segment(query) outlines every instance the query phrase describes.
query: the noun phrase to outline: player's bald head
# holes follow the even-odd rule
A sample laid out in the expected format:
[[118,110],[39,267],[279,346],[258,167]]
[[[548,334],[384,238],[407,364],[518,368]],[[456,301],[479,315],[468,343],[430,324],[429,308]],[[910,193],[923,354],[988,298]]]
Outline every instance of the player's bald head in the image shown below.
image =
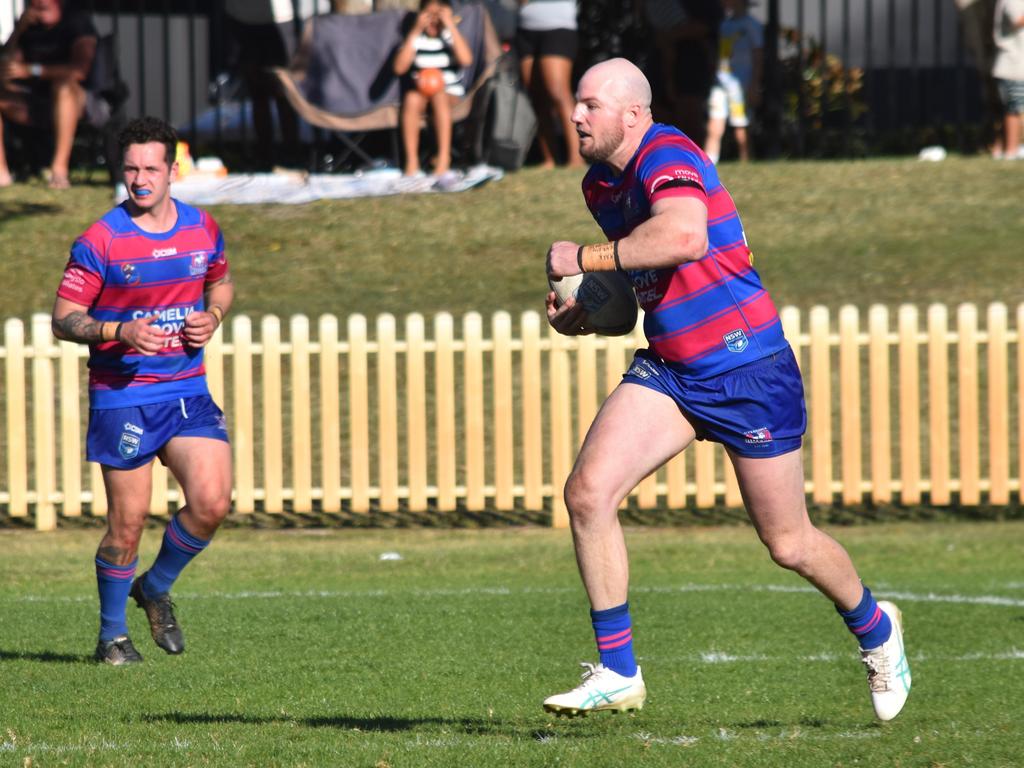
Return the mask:
[[650,109],[652,99],[651,86],[643,73],[636,65],[624,58],[614,58],[596,64],[585,72],[581,81],[581,91],[584,81],[595,91],[623,108],[638,106],[645,110]]

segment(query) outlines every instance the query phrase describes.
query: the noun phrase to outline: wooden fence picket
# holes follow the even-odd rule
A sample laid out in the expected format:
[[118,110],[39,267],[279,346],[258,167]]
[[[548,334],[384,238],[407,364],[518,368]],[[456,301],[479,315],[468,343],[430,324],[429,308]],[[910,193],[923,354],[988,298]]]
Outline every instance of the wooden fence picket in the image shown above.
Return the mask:
[[876,305],[869,309],[869,389],[870,415],[869,419],[871,478],[871,499],[876,504],[888,504],[892,499],[891,402],[890,390],[891,386],[889,310],[884,306]]
[[521,316],[522,358],[520,384],[522,395],[522,430],[523,502],[527,509],[540,509],[544,502],[543,476],[544,456],[543,433],[543,393],[540,318],[538,312],[526,312]]
[[978,387],[979,381],[978,352],[977,311],[973,304],[963,304],[958,307],[957,317],[958,335],[958,425],[960,460],[960,504],[974,506],[980,504],[980,463],[979,406]]
[[248,514],[255,511],[255,490],[256,486],[255,459],[256,433],[255,400],[253,396],[253,361],[252,322],[248,316],[235,315],[231,323],[233,352],[232,356],[233,408],[229,426],[230,435],[234,451],[235,511],[241,514]]
[[365,316],[352,314],[348,319],[347,330],[348,343],[349,425],[349,452],[351,495],[351,510],[356,513],[368,513],[370,508],[370,472],[369,461],[370,451],[369,420],[370,416],[368,380],[369,376],[367,326]]
[[821,504],[830,504],[833,498],[832,479],[833,475],[832,468],[833,453],[832,444],[832,373],[829,313],[827,308],[817,305],[810,312],[810,389],[809,400],[810,420],[812,497],[815,502]]
[[464,364],[463,388],[464,392],[463,404],[465,437],[464,453],[465,467],[465,504],[468,511],[483,511],[486,507],[484,488],[486,457],[484,401],[483,329],[481,314],[472,311],[463,318]]
[[513,380],[513,348],[511,315],[506,312],[499,312],[494,315],[492,323],[493,349],[493,432],[494,454],[494,504],[497,510],[510,511],[514,509],[515,457],[514,445],[515,439],[515,410]]
[[406,317],[406,433],[408,472],[408,508],[415,513],[427,511],[428,499],[428,453],[426,352],[424,316],[415,312]]
[[292,510],[304,514],[312,511],[312,448],[310,350],[309,319],[302,315],[295,315],[290,318],[290,375],[291,422],[290,437],[292,449],[291,459],[292,481]]
[[862,396],[860,357],[861,353],[859,312],[856,307],[846,306],[841,309],[839,316],[840,441],[841,455],[842,500],[844,504],[854,505],[863,502],[862,485]]
[[322,490],[321,507],[324,512],[331,513],[341,511],[341,429],[340,406],[341,400],[339,358],[340,351],[338,319],[334,316],[326,314],[319,317],[318,330],[320,351],[319,358],[320,451],[321,485]]
[[6,444],[7,460],[8,514],[12,517],[24,517],[28,515],[28,469],[27,440],[28,430],[25,375],[26,371],[26,356],[24,324],[20,319],[10,319],[5,322],[5,379],[7,439]]
[[437,477],[437,506],[440,511],[455,511],[457,502],[456,475],[457,440],[456,435],[456,404],[454,323],[451,314],[440,313],[435,317],[434,326],[435,348],[435,426]]
[[82,513],[82,420],[80,402],[81,390],[80,386],[81,378],[79,361],[81,345],[61,340],[59,344],[60,354],[59,383],[59,398],[61,426],[60,431],[61,438],[60,443],[61,486],[63,494],[62,515],[66,517],[79,517]]
[[53,497],[56,492],[55,465],[56,461],[53,363],[50,354],[53,343],[50,316],[40,313],[32,317],[32,335],[33,359],[32,363],[34,440],[35,444],[34,458],[35,478],[35,529],[45,531],[54,530],[57,525],[56,509]]
[[379,489],[379,505],[382,512],[396,512],[399,508],[398,491],[399,477],[397,365],[396,322],[392,314],[380,314],[376,321],[377,365],[377,440],[377,485]]
[[988,430],[987,446],[989,487],[988,502],[993,505],[1007,505],[1010,499],[1009,461],[1010,455],[1009,432],[1009,401],[1007,308],[1002,302],[989,305],[987,320],[987,332]]
[[934,304],[928,308],[927,318],[928,332],[928,359],[927,390],[928,394],[930,503],[940,505],[949,504],[951,499],[950,448],[949,366],[948,314],[945,305]]
[[918,313],[916,306],[904,305],[898,311],[899,339],[899,354],[900,484],[900,502],[910,506],[921,502],[920,420]]

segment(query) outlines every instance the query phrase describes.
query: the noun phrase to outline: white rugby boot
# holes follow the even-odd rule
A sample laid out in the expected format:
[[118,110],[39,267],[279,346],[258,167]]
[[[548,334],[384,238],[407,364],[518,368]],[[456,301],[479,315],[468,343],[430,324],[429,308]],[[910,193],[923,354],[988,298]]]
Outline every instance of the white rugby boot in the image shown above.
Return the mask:
[[878,606],[890,619],[892,626],[891,636],[886,642],[876,648],[861,651],[862,662],[867,669],[867,676],[874,710],[878,719],[885,721],[891,720],[898,715],[907,700],[911,687],[911,673],[903,642],[902,616],[900,611],[893,603],[886,601],[878,601]]
[[543,703],[544,710],[560,715],[583,715],[591,711],[607,710],[622,712],[642,709],[646,698],[646,689],[639,666],[633,677],[625,677],[602,665],[582,662],[583,671],[581,684],[570,691],[548,697]]

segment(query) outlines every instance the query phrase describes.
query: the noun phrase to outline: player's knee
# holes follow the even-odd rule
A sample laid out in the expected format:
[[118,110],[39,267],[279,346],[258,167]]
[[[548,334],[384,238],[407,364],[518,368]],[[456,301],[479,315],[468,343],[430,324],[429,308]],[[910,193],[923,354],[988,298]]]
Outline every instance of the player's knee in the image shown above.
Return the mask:
[[602,500],[602,492],[592,474],[575,468],[565,483],[564,495],[565,501],[570,513],[574,518],[583,519],[589,518],[600,511]]
[[769,538],[765,542],[772,560],[781,567],[800,573],[806,560],[806,549],[805,536],[788,534]]
[[222,493],[216,492],[201,495],[194,499],[189,499],[189,508],[192,515],[205,527],[215,527],[226,517],[230,510],[231,502],[229,493]]
[[127,522],[120,522],[108,525],[108,532],[105,538],[105,548],[117,550],[128,555],[133,555],[137,552],[144,530],[144,520]]

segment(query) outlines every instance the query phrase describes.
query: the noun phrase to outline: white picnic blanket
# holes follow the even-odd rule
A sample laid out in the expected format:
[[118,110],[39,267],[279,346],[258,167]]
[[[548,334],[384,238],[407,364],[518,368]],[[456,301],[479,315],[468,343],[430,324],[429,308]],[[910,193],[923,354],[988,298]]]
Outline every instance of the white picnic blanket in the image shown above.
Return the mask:
[[[503,177],[501,168],[485,165],[478,165],[463,171],[452,171],[440,176],[424,175],[405,178],[397,168],[376,169],[352,174],[308,174],[292,171],[256,174],[230,174],[219,177],[203,174],[193,174],[173,183],[172,193],[175,198],[194,205],[279,203],[298,204],[321,199],[412,194],[460,192]],[[115,190],[116,202],[123,201],[128,196],[122,183]]]

